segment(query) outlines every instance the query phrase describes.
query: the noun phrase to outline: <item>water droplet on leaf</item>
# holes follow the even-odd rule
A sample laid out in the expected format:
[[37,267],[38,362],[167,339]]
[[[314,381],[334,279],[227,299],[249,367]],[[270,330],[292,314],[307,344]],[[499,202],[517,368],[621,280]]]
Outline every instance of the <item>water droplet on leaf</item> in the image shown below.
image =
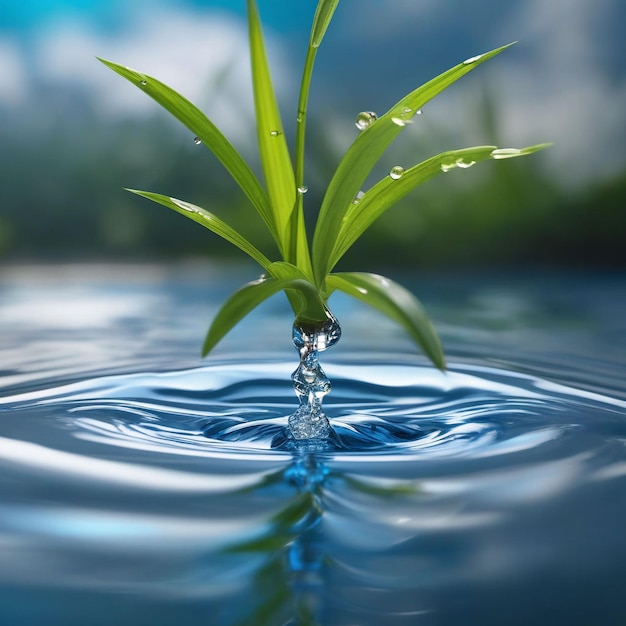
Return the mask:
[[363,191],[359,191],[356,196],[353,202],[354,205],[358,204],[364,195],[364,193]]
[[208,219],[211,219],[210,215],[206,214],[206,215],[202,213],[200,209],[194,205],[178,199],[170,197],[170,201],[181,209],[187,212],[203,215]]
[[378,119],[378,117],[376,113],[372,111],[365,111],[359,113],[356,118],[355,123],[356,127],[360,130],[364,130],[368,127]]
[[269,132],[272,137],[276,137],[281,135],[281,132],[277,130],[273,130]]
[[492,151],[490,156],[494,159],[503,159],[515,157],[521,155],[522,151],[516,148],[503,148],[499,149],[496,149]]
[[447,172],[457,167],[457,163],[455,162],[449,162],[445,163],[442,163],[440,167],[441,167],[442,172],[446,173]]
[[456,160],[456,166],[460,168],[465,169],[469,168],[475,165],[476,161],[472,160],[466,161],[462,158],[460,158]]
[[398,126],[403,127],[414,122],[413,116],[422,112],[420,111],[417,112],[412,109],[408,107],[404,107],[399,115],[392,117],[392,122]]
[[405,171],[403,167],[399,166],[395,166],[390,170],[389,175],[393,180],[397,180],[399,179],[404,175]]
[[413,120],[411,119],[400,117],[392,117],[392,122],[398,126],[403,127],[409,124],[413,124]]
[[479,54],[479,55],[474,56],[467,59],[463,61],[464,66],[465,65],[469,65],[475,63],[482,58],[483,54]]
[[298,186],[297,192],[302,195],[308,192],[308,187],[304,185],[299,187]]
[[146,86],[147,84],[147,80],[143,79],[145,80],[142,80],[140,84],[142,85],[140,86]]
[[202,142],[202,140],[198,137],[196,136],[193,140],[196,145],[200,145]]

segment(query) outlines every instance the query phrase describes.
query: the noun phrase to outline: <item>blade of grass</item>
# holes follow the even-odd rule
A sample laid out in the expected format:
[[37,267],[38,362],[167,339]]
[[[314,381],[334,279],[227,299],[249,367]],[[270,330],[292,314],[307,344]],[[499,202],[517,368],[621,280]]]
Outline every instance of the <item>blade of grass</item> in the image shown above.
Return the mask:
[[278,281],[271,278],[262,278],[246,284],[230,296],[222,306],[212,322],[202,348],[202,356],[206,356],[233,327],[264,301],[284,288],[289,281]]
[[296,182],[270,74],[256,0],[247,0],[251,63],[254,97],[260,155],[269,197],[272,214],[280,242],[279,246],[284,259],[295,262],[291,242],[290,222],[296,203]]
[[380,275],[365,273],[336,273],[328,276],[326,280],[328,288],[339,290],[370,305],[401,325],[409,334],[435,366],[441,370],[445,370],[445,361],[440,341],[437,334],[421,304],[409,291],[397,283]]
[[[317,6],[306,55],[299,96],[296,132],[295,171],[296,186],[298,190],[304,188],[304,170],[306,122],[311,80],[318,49],[329,25],[339,0],[320,0]],[[290,257],[299,266],[311,269],[310,254],[304,218],[304,195],[298,192],[296,204],[290,225],[292,246]],[[312,271],[308,272],[312,275]]]
[[297,322],[315,324],[328,321],[328,312],[318,289],[301,269],[292,264],[285,262],[274,262],[268,269],[269,273],[278,280],[290,280],[297,288],[285,290],[295,312]]
[[[202,355],[206,356],[229,331],[254,309],[267,299],[280,291],[288,291],[302,295],[300,302],[302,310],[299,314],[308,314],[307,305],[314,301],[311,290],[315,291],[314,286],[307,280],[301,279],[302,273],[294,267],[294,272],[286,264],[276,263],[271,265],[266,269],[274,276],[283,276],[278,278],[271,277],[263,278],[248,283],[231,295],[223,305],[213,320],[203,345]],[[315,311],[320,305],[312,305]]]
[[390,144],[405,127],[396,121],[406,116],[408,111],[415,113],[430,100],[463,76],[486,61],[492,58],[510,46],[509,44],[478,56],[459,64],[416,89],[403,98],[367,128],[361,131],[342,159],[327,189],[320,211],[314,235],[312,252],[314,260],[314,271],[317,282],[321,284],[327,272],[328,260],[333,250],[343,217],[357,195],[370,172]]
[[276,230],[267,195],[261,184],[250,168],[237,151],[210,119],[194,105],[173,89],[151,76],[98,57],[98,60],[147,94],[188,128],[210,150],[214,153],[249,199],[269,229],[275,241],[279,244],[278,230]]
[[272,262],[251,243],[244,237],[218,217],[204,209],[188,202],[160,194],[132,189],[127,189],[127,191],[146,198],[171,209],[200,224],[234,245],[250,256],[266,270],[271,266]]
[[306,56],[300,89],[298,105],[295,163],[297,188],[304,184],[304,150],[306,127],[306,120],[311,80],[317,52],[340,0],[319,0],[314,18]]
[[547,147],[552,144],[540,144],[519,149],[515,148],[500,149],[495,146],[481,146],[449,151],[437,155],[407,170],[397,180],[388,175],[365,193],[356,205],[353,204],[346,214],[336,241],[336,245],[329,258],[326,272],[330,272],[344,254],[373,222],[392,206],[418,186],[435,176],[454,169],[466,169],[481,161],[496,159],[514,158],[531,154]]
[[310,45],[314,48],[318,48],[321,44],[321,42],[326,33],[339,2],[339,0],[319,0],[313,22],[310,41]]

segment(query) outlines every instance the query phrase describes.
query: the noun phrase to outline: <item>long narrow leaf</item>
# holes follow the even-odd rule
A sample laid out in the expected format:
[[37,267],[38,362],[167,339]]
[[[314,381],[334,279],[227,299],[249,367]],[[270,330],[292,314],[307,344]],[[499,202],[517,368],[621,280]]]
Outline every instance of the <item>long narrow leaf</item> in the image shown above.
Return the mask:
[[289,229],[290,219],[296,203],[296,182],[269,70],[257,6],[255,0],[247,0],[248,12],[250,47],[254,96],[259,147],[262,165],[267,186],[274,223],[277,231],[283,256],[287,260],[296,260],[289,258],[291,233]]
[[248,283],[231,295],[221,308],[215,317],[210,327],[203,346],[202,355],[206,356],[229,331],[254,309],[267,299],[282,290],[308,293],[312,285],[307,281],[300,278],[301,273],[293,273],[285,268],[280,268],[275,265],[268,267],[268,272],[290,276],[283,278],[262,278]]
[[339,290],[370,305],[398,323],[407,330],[409,334],[435,366],[442,370],[445,370],[445,361],[442,348],[438,336],[420,302],[406,289],[397,283],[382,276],[366,273],[336,273],[328,276],[326,280],[328,288]]
[[334,247],[342,220],[372,169],[390,144],[405,127],[405,121],[426,103],[460,78],[481,64],[495,56],[511,45],[509,44],[478,56],[461,63],[426,83],[403,98],[371,125],[362,130],[341,161],[330,183],[321,206],[313,241],[314,270],[317,282],[321,283],[326,273],[329,258]]
[[308,276],[299,268],[292,264],[285,262],[274,262],[267,270],[275,279],[292,281],[292,284],[296,286],[296,289],[288,289],[286,293],[289,298],[297,320],[311,324],[321,323],[327,321],[328,317],[328,312],[324,303],[316,286],[310,281]]
[[247,315],[264,301],[285,287],[289,280],[278,281],[271,278],[263,278],[246,284],[230,296],[222,306],[212,322],[202,348],[202,356],[206,356],[229,331]]
[[186,126],[221,162],[249,199],[262,218],[277,242],[278,238],[271,213],[267,194],[251,169],[232,145],[210,119],[192,103],[167,85],[148,75],[99,57],[101,62],[143,91]]
[[531,154],[549,146],[551,144],[541,144],[520,149],[514,148],[499,149],[495,146],[484,146],[448,151],[435,156],[393,177],[387,176],[364,194],[357,204],[353,204],[345,216],[338,235],[336,245],[329,258],[325,271],[330,272],[337,262],[370,225],[392,206],[418,186],[436,175],[456,169],[466,169],[483,160],[513,158]]
[[331,21],[334,13],[339,3],[339,0],[320,0],[317,7],[313,22],[311,34],[310,45],[314,48],[319,47]]
[[[302,76],[298,105],[296,133],[295,164],[295,177],[296,185],[299,191],[304,188],[304,169],[306,124],[310,87],[317,51],[333,16],[339,0],[319,0],[314,18]],[[291,247],[288,258],[301,267],[307,268],[309,274],[313,275],[310,257],[310,253],[304,217],[304,198],[302,193],[298,193],[296,204],[289,224]]]
[[218,217],[206,210],[191,203],[167,196],[151,192],[128,189],[127,190],[135,194],[144,197],[169,208],[200,224],[223,238],[242,250],[267,270],[272,262],[244,237]]

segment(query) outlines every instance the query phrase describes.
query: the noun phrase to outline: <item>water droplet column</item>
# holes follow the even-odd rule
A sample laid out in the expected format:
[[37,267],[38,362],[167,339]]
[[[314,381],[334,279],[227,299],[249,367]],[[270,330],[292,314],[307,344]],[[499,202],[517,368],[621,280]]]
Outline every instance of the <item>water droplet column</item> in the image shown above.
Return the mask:
[[289,419],[289,427],[293,438],[299,440],[327,438],[331,432],[331,426],[322,409],[322,400],[331,391],[331,384],[320,365],[318,358],[318,353],[331,347],[337,343],[341,336],[341,329],[336,319],[328,311],[328,320],[322,324],[312,325],[295,322],[293,328],[293,342],[300,355],[300,364],[292,375],[295,391],[300,401],[300,405],[297,410]]

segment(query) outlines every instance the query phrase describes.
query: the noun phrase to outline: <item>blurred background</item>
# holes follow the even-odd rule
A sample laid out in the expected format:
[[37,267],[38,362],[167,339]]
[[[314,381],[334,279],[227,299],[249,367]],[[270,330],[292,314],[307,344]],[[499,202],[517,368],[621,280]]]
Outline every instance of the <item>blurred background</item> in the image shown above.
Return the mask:
[[[487,163],[468,172],[458,169],[428,183],[380,220],[344,260],[343,268],[376,269],[397,263],[406,268],[569,266],[616,268],[626,267],[626,70],[623,62],[626,7],[620,0],[467,0],[462,3],[437,0],[342,0],[318,58],[310,107],[306,209],[313,218],[335,164],[357,134],[353,119],[360,110],[383,112],[407,92],[464,59],[514,40],[520,43],[466,77],[430,103],[392,147],[373,180],[398,163],[407,167],[443,150],[491,143],[506,147],[553,141],[554,147],[530,158]],[[251,98],[244,0],[4,0],[0,5],[0,258],[9,263],[36,260],[159,260],[240,254],[204,229],[164,209],[122,191],[124,186],[166,193],[207,207],[272,251],[270,241],[241,194],[212,155],[150,99],[95,60],[96,54],[158,77],[199,105],[258,169]],[[293,134],[299,75],[316,0],[258,0],[287,133]]]

